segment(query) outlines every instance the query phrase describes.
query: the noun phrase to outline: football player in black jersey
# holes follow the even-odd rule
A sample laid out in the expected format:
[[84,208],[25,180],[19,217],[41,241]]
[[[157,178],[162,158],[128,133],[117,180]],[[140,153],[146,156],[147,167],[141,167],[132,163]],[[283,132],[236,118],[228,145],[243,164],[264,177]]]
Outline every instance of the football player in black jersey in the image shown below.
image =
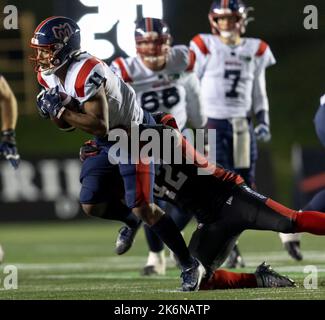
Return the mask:
[[[176,126],[172,115],[160,114],[155,117],[156,122],[162,124],[154,127],[159,131],[167,129],[174,130],[176,135],[179,140],[177,145],[181,149],[183,162],[179,164],[162,164],[156,172],[155,185],[155,197],[166,200],[171,202],[186,212],[193,213],[198,221],[198,226],[190,241],[189,247],[192,255],[196,257],[204,266],[206,270],[206,275],[201,284],[201,289],[214,289],[260,287],[294,286],[294,282],[288,278],[277,273],[269,266],[264,263],[259,266],[254,274],[228,272],[224,270],[218,270],[230,252],[240,234],[245,230],[266,230],[287,233],[307,232],[318,235],[325,235],[325,215],[319,212],[311,211],[305,211],[301,212],[290,209],[254,191],[248,187],[240,176],[217,165],[211,164],[190,145],[177,130],[171,128]],[[125,208],[118,197],[110,196],[114,201],[114,211]],[[111,180],[112,185],[116,185],[117,181]]]

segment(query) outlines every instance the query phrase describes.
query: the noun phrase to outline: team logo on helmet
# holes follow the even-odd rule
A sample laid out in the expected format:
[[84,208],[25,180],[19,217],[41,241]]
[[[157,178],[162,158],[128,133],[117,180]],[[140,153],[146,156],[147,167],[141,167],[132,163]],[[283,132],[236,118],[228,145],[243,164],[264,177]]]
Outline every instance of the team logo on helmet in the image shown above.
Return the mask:
[[71,27],[69,23],[65,23],[58,26],[54,26],[52,29],[52,31],[56,39],[61,40],[69,39],[73,33],[72,27]]
[[34,65],[34,70],[37,72],[42,72],[49,75],[55,72],[80,52],[80,29],[76,22],[69,18],[61,16],[54,16],[46,19],[38,25],[31,40],[30,46],[35,49],[34,54],[29,58]]

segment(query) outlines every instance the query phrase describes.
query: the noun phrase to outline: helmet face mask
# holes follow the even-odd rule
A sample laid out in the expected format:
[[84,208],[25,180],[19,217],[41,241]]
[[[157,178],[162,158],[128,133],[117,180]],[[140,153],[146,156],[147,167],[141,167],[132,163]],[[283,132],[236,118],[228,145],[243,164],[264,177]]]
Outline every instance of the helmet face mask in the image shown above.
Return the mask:
[[229,38],[232,36],[241,35],[242,33],[242,18],[237,15],[231,14],[227,15],[218,16],[214,15],[209,15],[211,27],[212,27],[212,31],[214,34],[218,34],[225,38]]
[[135,32],[136,49],[138,54],[143,62],[149,67],[153,69],[158,69],[162,67],[167,61],[169,54],[171,46],[171,38],[168,27],[163,21],[159,19],[149,18],[145,18],[140,20],[137,24]]
[[160,37],[156,36],[158,37],[153,37],[147,38],[144,40],[139,40],[136,42],[136,46],[137,52],[143,61],[144,60],[153,63],[159,60],[163,60],[167,59],[170,49],[170,41],[168,38]]
[[61,49],[56,49],[55,46],[35,46],[31,45],[31,46],[34,50],[34,55],[33,55],[29,57],[30,61],[34,64],[34,71],[37,72],[41,72],[47,75],[53,74],[56,71],[61,67],[64,66],[62,65],[60,60],[56,58],[56,52]]
[[30,61],[34,64],[34,70],[37,72],[41,72],[47,75],[53,74],[70,60],[75,55],[80,52],[80,30],[77,24],[69,18],[63,17],[50,17],[39,24],[35,31],[32,39],[31,40],[30,47],[34,49],[34,55],[30,57]]

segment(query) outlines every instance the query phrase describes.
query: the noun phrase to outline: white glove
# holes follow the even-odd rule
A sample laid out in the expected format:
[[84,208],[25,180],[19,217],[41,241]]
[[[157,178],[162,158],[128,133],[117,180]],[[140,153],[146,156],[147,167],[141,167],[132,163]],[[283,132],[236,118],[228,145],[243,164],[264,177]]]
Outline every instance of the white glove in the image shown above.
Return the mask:
[[257,140],[264,142],[269,142],[271,139],[271,135],[269,126],[265,124],[260,124],[258,125],[257,125],[254,131],[256,136]]

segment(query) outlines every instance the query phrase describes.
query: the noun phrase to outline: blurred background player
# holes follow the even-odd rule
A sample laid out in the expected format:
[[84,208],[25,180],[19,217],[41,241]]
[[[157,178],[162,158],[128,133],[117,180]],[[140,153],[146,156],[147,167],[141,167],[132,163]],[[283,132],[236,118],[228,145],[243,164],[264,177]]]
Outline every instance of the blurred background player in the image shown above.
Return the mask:
[[[280,234],[281,239],[288,252],[292,258],[298,261],[302,261],[303,257],[301,250],[301,234]],[[315,116],[314,120],[315,130],[321,144],[325,147],[325,129],[324,131],[325,123],[325,95],[323,95],[320,100],[320,105]],[[305,211],[316,211],[325,212],[325,190],[322,190],[314,196],[311,200],[302,210]]]
[[[113,62],[112,66],[124,80],[132,86],[136,93],[138,104],[145,110],[149,112],[163,111],[173,115],[180,130],[184,130],[187,124],[192,128],[203,128],[206,123],[206,118],[203,114],[200,98],[200,85],[196,74],[192,72],[195,61],[195,53],[183,45],[171,46],[172,39],[168,25],[160,19],[148,18],[139,19],[136,24],[135,33],[136,48],[138,55],[124,59],[119,57]],[[163,241],[145,225],[145,233],[149,247],[149,253],[146,265],[142,271],[142,275],[165,274],[166,265]],[[172,217],[180,230],[184,228],[192,216],[184,214],[171,205],[159,200],[159,204]],[[126,225],[120,232],[126,235],[123,242],[119,241],[116,249],[120,255],[130,248],[135,234]]]
[[[12,166],[16,169],[18,168],[19,164],[20,157],[18,153],[16,145],[15,132],[17,121],[18,112],[16,99],[9,85],[5,79],[1,74],[0,77],[0,97],[1,119],[1,134],[0,151],[0,155],[1,159],[5,159],[9,161]],[[0,244],[0,263],[2,262],[4,255],[3,249]]]
[[[137,103],[134,91],[102,61],[87,53],[81,51],[80,42],[80,27],[71,19],[60,16],[53,16],[41,22],[34,32],[31,42],[31,47],[35,49],[35,56],[31,58],[35,63],[38,81],[46,90],[38,96],[37,103],[40,114],[45,118],[62,119],[74,127],[96,136],[99,143],[107,147],[97,163],[98,158],[92,158],[90,162],[84,162],[81,180],[83,185],[80,195],[80,201],[85,212],[90,215],[104,215],[107,208],[107,203],[99,203],[100,199],[93,196],[107,196],[106,189],[101,189],[103,179],[111,180],[100,171],[109,172],[111,167],[107,155],[108,150],[114,143],[108,142],[107,135],[110,130],[116,128],[130,128],[132,123],[138,125],[155,125],[155,122],[149,113],[140,108]],[[182,291],[191,291],[196,290],[204,271],[199,261],[191,256],[185,243],[176,225],[153,201],[154,167],[153,163],[146,164],[141,161],[137,164],[130,159],[127,164],[118,164],[119,173],[123,179],[126,206],[139,218],[150,226],[177,256],[180,262],[182,270]],[[74,112],[64,107],[61,97],[60,91],[78,100],[82,107],[83,112]]]
[[[251,188],[255,188],[255,171],[257,156],[257,146],[256,139],[267,143],[271,139],[269,115],[269,104],[266,89],[265,70],[276,62],[270,48],[265,42],[259,39],[242,37],[246,30],[246,26],[249,21],[248,15],[249,9],[239,0],[218,0],[213,2],[208,16],[211,27],[212,34],[200,34],[194,37],[191,42],[191,49],[195,50],[196,58],[195,70],[201,81],[203,103],[208,120],[207,128],[216,130],[216,145],[209,145],[209,149],[215,149],[216,159],[212,159],[226,168],[240,174]],[[245,266],[236,245],[228,260],[227,267]],[[256,120],[256,128],[253,127],[253,115]]]

